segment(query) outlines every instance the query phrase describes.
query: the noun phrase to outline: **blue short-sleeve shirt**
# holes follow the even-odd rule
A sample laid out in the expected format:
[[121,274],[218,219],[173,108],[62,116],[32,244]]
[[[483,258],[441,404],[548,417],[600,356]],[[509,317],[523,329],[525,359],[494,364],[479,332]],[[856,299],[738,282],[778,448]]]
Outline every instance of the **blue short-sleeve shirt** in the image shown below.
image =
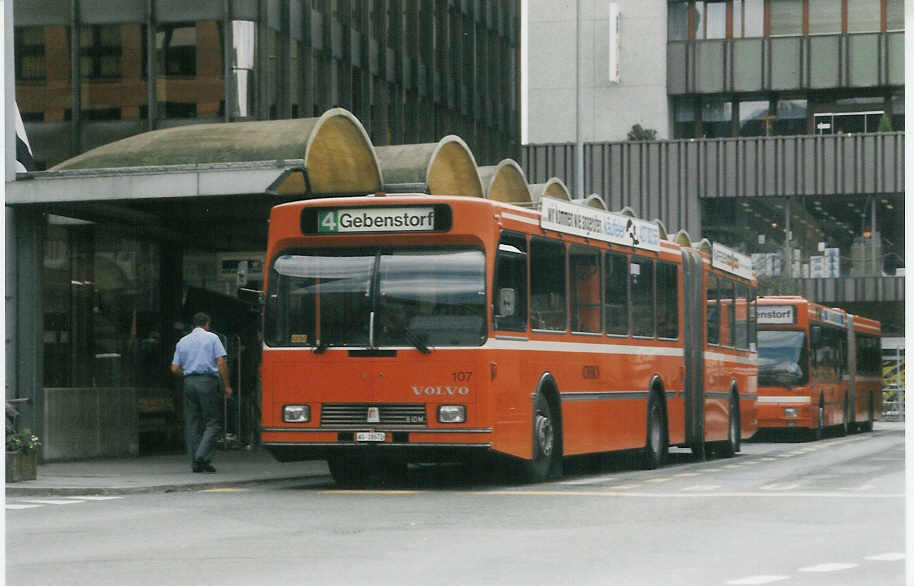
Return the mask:
[[181,368],[185,376],[195,374],[218,375],[217,359],[226,356],[226,352],[220,339],[216,334],[207,331],[201,327],[197,327],[190,333],[181,338],[176,346],[173,362]]

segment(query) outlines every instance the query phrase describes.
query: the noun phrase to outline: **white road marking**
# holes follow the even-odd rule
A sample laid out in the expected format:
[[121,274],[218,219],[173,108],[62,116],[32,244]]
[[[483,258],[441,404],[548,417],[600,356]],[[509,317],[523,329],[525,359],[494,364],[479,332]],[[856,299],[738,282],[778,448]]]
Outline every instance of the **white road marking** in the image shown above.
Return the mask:
[[722,485],[695,485],[693,486],[687,487],[681,490],[688,491],[710,491],[719,489]]
[[821,573],[839,571],[853,568],[858,566],[858,564],[852,563],[825,563],[798,569],[799,572],[808,572]]
[[770,490],[783,491],[790,490],[795,488],[799,485],[795,483],[773,483],[761,487],[762,490]]
[[5,508],[9,510],[16,510],[33,508],[37,508],[43,506],[38,504],[5,504]]
[[579,479],[575,480],[564,481],[559,484],[566,485],[582,485],[597,484],[605,482],[611,482],[616,480],[615,476],[600,476],[596,477]]
[[640,484],[621,484],[623,485],[618,485],[610,487],[609,488],[617,490],[626,490],[640,487],[642,485]]
[[646,480],[646,482],[653,483],[664,483],[669,481],[673,479],[670,477],[663,477],[661,478],[654,478]]
[[681,473],[675,474],[676,477],[689,477],[700,476],[700,473],[694,472],[685,472]]
[[885,553],[865,557],[864,559],[872,561],[895,561],[902,560],[906,558],[906,554],[902,553]]
[[64,498],[76,500],[101,501],[120,499],[123,499],[123,496],[68,496]]
[[740,585],[750,585],[767,584],[784,580],[788,580],[790,577],[786,575],[757,575],[759,576],[754,576],[728,581],[727,584]]
[[81,503],[86,501],[76,500],[62,500],[40,499],[25,499],[21,502],[43,505],[45,504],[52,505],[59,505],[76,504]]

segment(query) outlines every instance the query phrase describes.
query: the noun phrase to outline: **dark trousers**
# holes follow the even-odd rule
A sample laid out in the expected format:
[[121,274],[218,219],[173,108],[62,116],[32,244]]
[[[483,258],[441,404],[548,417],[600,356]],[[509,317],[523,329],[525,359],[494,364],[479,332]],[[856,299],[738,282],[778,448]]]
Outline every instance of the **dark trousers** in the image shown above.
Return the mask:
[[222,410],[222,396],[219,390],[218,378],[214,376],[196,375],[189,375],[184,377],[183,385],[184,393],[184,414],[186,430],[186,444],[188,453],[193,461],[208,461],[215,441],[222,428],[221,418]]

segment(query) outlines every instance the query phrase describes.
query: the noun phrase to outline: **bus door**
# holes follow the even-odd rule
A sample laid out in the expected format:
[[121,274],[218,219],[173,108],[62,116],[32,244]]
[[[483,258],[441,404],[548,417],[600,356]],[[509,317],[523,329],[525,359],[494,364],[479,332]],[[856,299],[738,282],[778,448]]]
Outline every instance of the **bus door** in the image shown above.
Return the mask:
[[702,318],[705,314],[703,287],[702,279],[704,268],[702,259],[697,250],[682,248],[683,318],[683,345],[684,349],[686,442],[700,459],[704,459],[704,430],[705,424],[703,327]]

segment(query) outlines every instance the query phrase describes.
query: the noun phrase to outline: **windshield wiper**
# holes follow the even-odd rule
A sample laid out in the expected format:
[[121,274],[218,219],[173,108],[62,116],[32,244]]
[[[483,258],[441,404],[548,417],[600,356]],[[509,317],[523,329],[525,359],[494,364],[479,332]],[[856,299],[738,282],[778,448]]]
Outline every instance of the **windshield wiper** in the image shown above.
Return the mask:
[[407,339],[410,342],[423,354],[429,354],[431,351],[429,347],[425,344],[421,338],[410,330],[406,329],[404,332]]

